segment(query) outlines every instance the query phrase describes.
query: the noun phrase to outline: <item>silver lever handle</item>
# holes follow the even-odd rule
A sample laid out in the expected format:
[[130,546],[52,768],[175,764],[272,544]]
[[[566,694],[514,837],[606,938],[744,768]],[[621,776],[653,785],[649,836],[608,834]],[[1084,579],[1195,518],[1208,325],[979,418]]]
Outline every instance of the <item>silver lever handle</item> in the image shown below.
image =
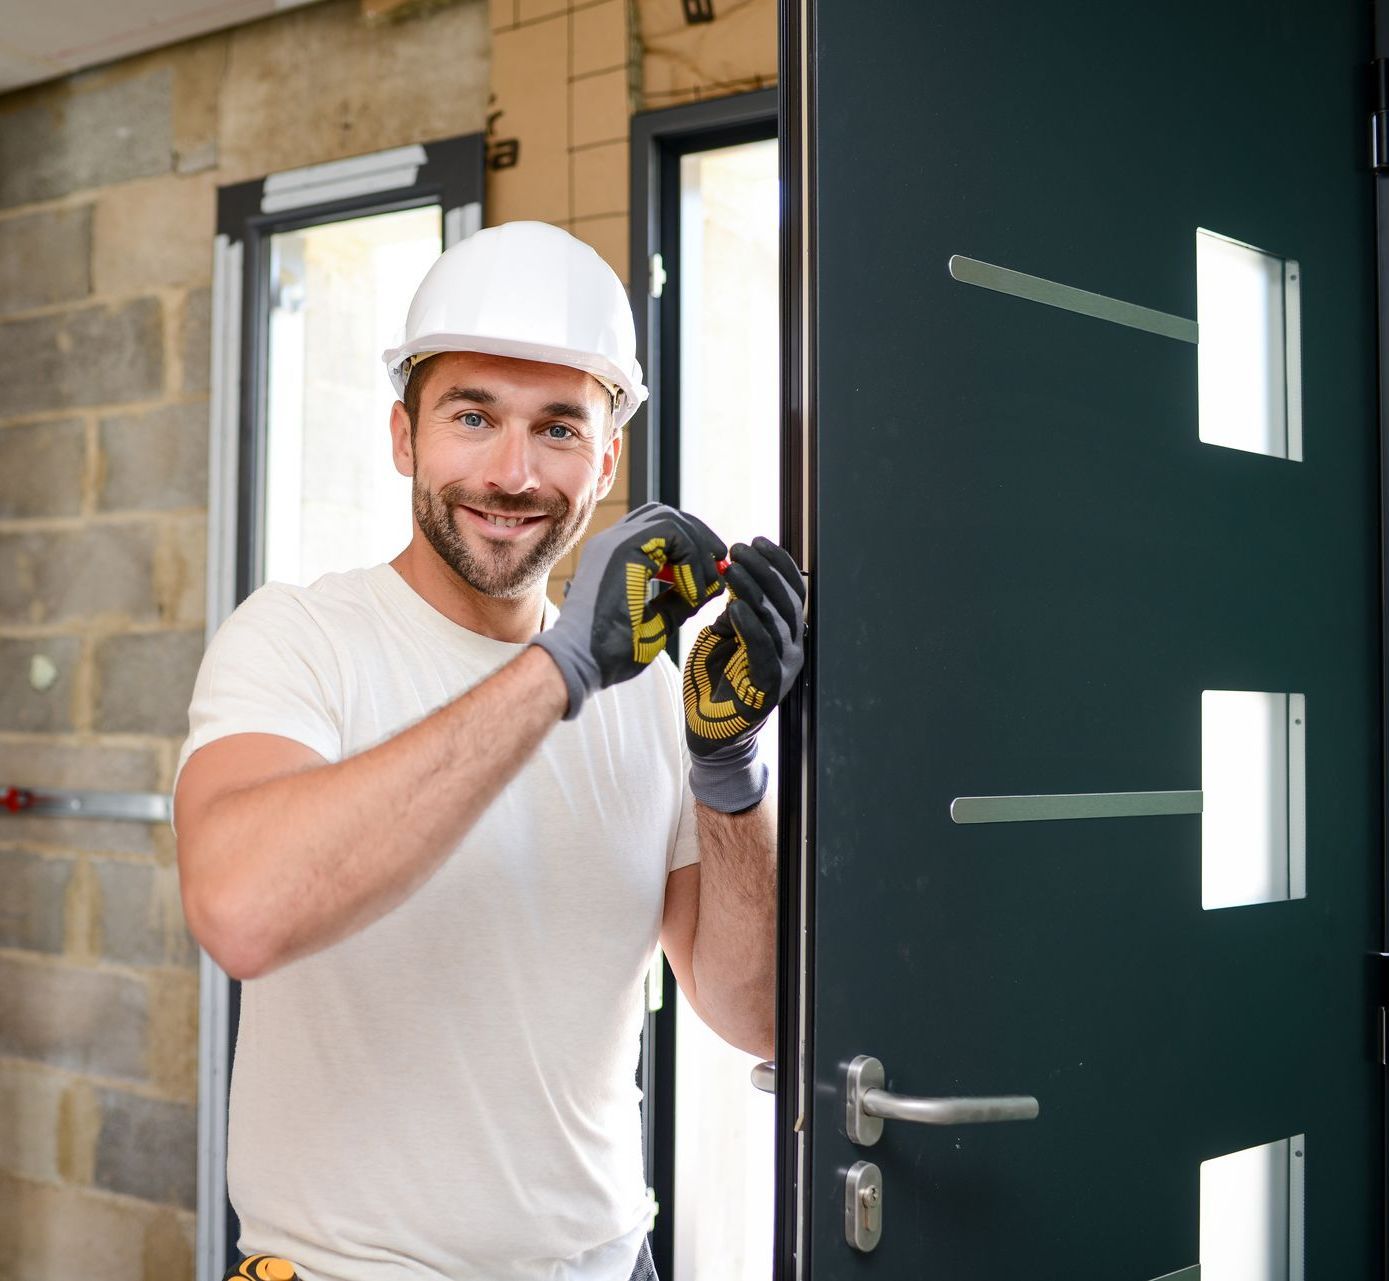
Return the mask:
[[775,1093],[776,1068],[774,1062],[770,1061],[756,1063],[751,1070],[751,1082],[756,1089],[768,1093]]
[[881,1062],[870,1056],[857,1056],[849,1066],[846,1106],[846,1129],[851,1142],[870,1147],[881,1138],[884,1118],[944,1126],[1035,1119],[1040,1111],[1038,1100],[1030,1096],[920,1098],[893,1094],[885,1089],[885,1071]]

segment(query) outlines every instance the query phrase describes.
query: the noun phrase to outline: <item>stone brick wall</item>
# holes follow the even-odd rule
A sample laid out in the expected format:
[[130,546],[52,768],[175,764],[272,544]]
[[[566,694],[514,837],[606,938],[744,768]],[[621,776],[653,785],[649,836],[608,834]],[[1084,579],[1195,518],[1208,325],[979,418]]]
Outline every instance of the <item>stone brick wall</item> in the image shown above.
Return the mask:
[[[167,791],[203,646],[211,251],[216,187],[288,167],[484,128],[488,58],[487,12],[480,0],[428,7],[389,23],[366,22],[356,0],[335,0],[0,98],[0,785]],[[161,826],[0,816],[0,1281],[173,1281],[193,1275],[198,987],[196,951],[181,918],[172,834]],[[436,65],[444,50],[449,71],[421,82],[420,66]]]
[[[707,0],[713,22],[691,22],[684,0],[333,0],[0,98],[0,785],[167,791],[202,648],[211,252],[216,187],[282,169],[487,127],[492,146],[488,222],[536,216],[570,227],[627,276],[628,122],[632,110],[774,84],[776,0]],[[196,1091],[197,954],[181,918],[171,832],[161,827],[0,816],[0,1281],[169,1281],[192,1274]],[[618,519],[627,506],[626,467],[594,529]],[[446,51],[447,74],[420,75]],[[558,567],[556,592],[575,564]]]

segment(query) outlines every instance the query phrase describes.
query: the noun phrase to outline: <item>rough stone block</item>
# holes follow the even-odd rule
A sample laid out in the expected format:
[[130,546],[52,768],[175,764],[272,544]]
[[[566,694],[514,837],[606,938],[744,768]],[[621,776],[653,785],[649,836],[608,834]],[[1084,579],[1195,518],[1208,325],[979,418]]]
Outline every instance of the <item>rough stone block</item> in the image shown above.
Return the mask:
[[0,956],[0,1054],[37,1061],[79,1072],[137,1080],[146,1078],[148,1009],[147,990],[142,982],[120,975],[82,968],[55,961],[23,961]]
[[170,171],[172,163],[171,110],[172,77],[168,67],[154,67],[133,75],[114,73],[70,77],[16,97],[9,110],[0,110],[0,208],[53,198],[74,191]]
[[119,523],[46,533],[0,533],[0,622],[36,625],[78,619],[101,619],[113,622],[155,622],[160,618],[154,583],[154,558],[158,531],[147,523]]
[[150,510],[207,506],[208,405],[204,402],[165,406],[137,414],[103,419],[100,424],[100,478],[97,502],[101,510]]
[[73,869],[73,859],[58,857],[44,857],[19,851],[0,851],[0,884],[4,884],[4,893],[0,903],[0,947],[16,948],[49,953],[62,953],[64,946],[64,911],[65,897]]
[[136,183],[123,184],[103,191],[97,200],[93,232],[92,274],[96,291],[104,295],[146,291],[155,287],[205,283],[211,280],[213,238],[216,228],[214,175],[207,173],[190,177],[171,174]]
[[73,515],[80,513],[86,448],[84,424],[78,420],[63,420],[0,429],[0,519]]
[[150,971],[150,1012],[149,1057],[151,1080],[163,1094],[194,1104],[198,1096],[198,1044],[199,976],[196,970],[166,970]]
[[30,308],[79,300],[91,293],[91,206],[82,206],[0,219],[0,312],[16,312]]
[[69,1278],[85,1281],[126,1281],[149,1276],[144,1270],[147,1234],[151,1211],[136,1202],[126,1202],[82,1188],[0,1175],[0,1238],[4,1251],[1,1275],[6,1281]]
[[100,1187],[153,1202],[194,1208],[196,1195],[197,1118],[194,1106],[146,1098],[118,1090],[101,1090],[99,1096],[102,1120],[96,1151],[95,1183]]
[[173,72],[173,142],[175,171],[186,174],[213,168],[217,162],[218,105],[227,58],[228,37],[225,32],[217,32],[164,49],[162,55],[170,60]]
[[65,1082],[60,1074],[40,1066],[11,1062],[0,1062],[0,1170],[34,1179],[54,1181],[59,1176],[57,1143],[59,1110]]
[[96,648],[97,694],[95,724],[99,731],[185,736],[188,729],[188,706],[204,646],[204,633],[200,630],[107,637]]
[[111,960],[132,965],[190,965],[196,961],[197,950],[184,921],[176,868],[101,859],[95,866],[100,889],[102,954]]
[[[280,15],[275,21],[245,25],[232,30],[220,109],[219,180],[225,182],[396,146],[483,130],[487,108],[489,40],[486,5],[475,1],[443,7],[391,26],[388,38],[372,24],[361,22],[356,4],[318,4]],[[441,50],[447,50],[448,74],[431,78],[429,93],[420,93],[421,70],[437,63]]]
[[162,309],[157,298],[144,298],[113,306],[97,306],[0,323],[0,418],[31,412],[152,399],[162,392],[164,371]]
[[211,349],[210,344],[211,316],[211,291],[205,287],[189,291],[184,300],[180,321],[179,342],[182,390],[186,393],[208,392],[210,386]]
[[206,610],[206,518],[201,514],[192,517],[165,520],[162,525],[153,568],[156,599],[161,621],[172,628],[203,623]]
[[[160,787],[160,764],[152,749],[108,746],[66,746],[17,736],[0,740],[0,778],[8,784],[38,790],[44,787],[120,791],[155,791]],[[21,814],[3,818],[6,840],[31,846],[43,844],[76,849],[148,854],[153,850],[152,825],[124,822],[26,817]]]
[[196,1216],[190,1212],[169,1208],[160,1208],[154,1214],[146,1230],[144,1254],[144,1281],[180,1281],[196,1276],[194,1256],[197,1228]]
[[34,639],[0,639],[0,725],[6,732],[50,733],[74,729],[74,684],[80,658],[80,640],[69,636]]

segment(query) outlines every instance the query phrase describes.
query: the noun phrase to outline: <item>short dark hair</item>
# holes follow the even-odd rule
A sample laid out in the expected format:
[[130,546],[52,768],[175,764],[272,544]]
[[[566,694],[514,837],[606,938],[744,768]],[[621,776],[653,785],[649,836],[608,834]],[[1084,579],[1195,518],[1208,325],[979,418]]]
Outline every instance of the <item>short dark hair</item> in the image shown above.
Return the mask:
[[426,376],[424,372],[424,367],[432,357],[427,356],[414,362],[409,369],[402,397],[402,401],[410,421],[411,431],[411,448],[415,448],[421,397]]

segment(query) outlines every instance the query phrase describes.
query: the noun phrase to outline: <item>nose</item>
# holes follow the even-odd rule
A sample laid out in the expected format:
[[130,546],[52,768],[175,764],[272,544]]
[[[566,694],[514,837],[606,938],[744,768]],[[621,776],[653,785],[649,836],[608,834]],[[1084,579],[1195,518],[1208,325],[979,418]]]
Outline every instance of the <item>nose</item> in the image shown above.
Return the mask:
[[509,426],[496,433],[489,451],[483,481],[488,488],[496,488],[508,494],[522,494],[539,488],[539,481],[535,468],[529,431],[522,428]]

